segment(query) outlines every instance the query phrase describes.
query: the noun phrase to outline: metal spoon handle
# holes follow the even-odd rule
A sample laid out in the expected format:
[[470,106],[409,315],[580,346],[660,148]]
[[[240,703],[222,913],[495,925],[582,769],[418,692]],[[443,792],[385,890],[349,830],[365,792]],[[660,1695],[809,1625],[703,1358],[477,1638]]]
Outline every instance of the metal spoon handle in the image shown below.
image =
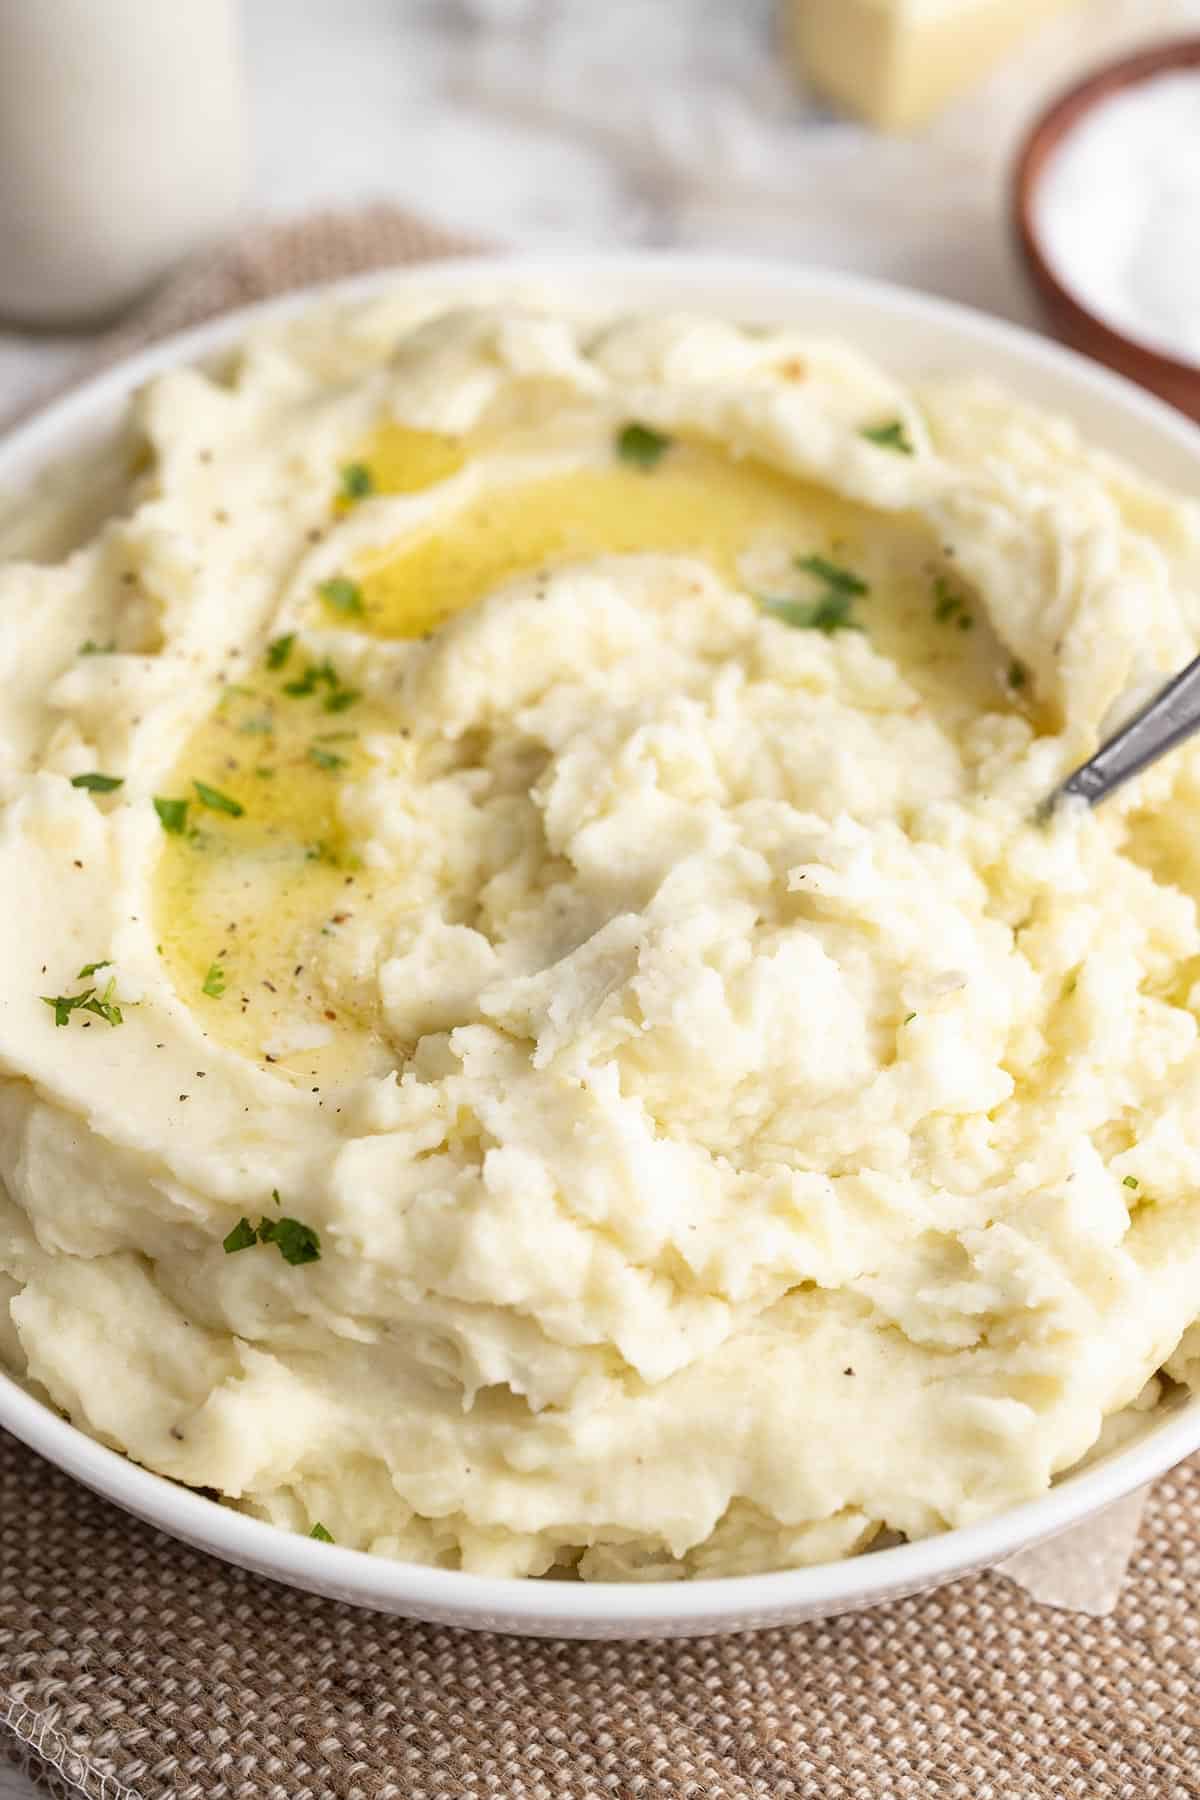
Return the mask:
[[1093,806],[1200,729],[1200,657],[1196,658],[1138,713],[1055,791],[1054,801],[1066,795],[1081,797]]

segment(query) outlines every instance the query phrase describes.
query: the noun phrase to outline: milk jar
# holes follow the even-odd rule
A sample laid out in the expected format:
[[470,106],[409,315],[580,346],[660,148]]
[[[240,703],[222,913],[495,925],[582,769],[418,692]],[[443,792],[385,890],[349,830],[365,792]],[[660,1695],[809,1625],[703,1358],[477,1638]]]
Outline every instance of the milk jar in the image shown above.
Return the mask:
[[165,273],[178,259],[214,241],[234,223],[242,197],[246,164],[246,123],[234,0],[0,0],[0,318],[45,326],[80,324],[112,315]]

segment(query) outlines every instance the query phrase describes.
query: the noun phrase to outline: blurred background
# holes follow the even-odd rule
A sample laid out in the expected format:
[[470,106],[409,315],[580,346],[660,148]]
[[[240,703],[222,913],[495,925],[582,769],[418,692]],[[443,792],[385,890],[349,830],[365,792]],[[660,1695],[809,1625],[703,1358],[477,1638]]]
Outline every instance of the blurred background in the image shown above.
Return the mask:
[[[0,0],[0,314],[21,324],[0,323],[0,411],[87,363],[90,337],[60,322],[88,312],[85,275],[70,274],[67,301],[40,303],[38,255],[51,217],[57,256],[71,230],[72,206],[102,221],[111,257],[135,220],[140,234],[124,305],[191,254],[205,254],[248,224],[386,200],[489,243],[518,247],[622,245],[730,249],[878,274],[1027,321],[1033,312],[1007,227],[1006,195],[1013,154],[1028,122],[1054,92],[1112,54],[1200,26],[1200,0],[952,0],[940,9],[1005,18],[993,41],[942,58],[931,93],[889,95],[875,33],[881,19],[898,32],[938,10],[906,0],[419,0],[193,0],[192,24],[227,14],[238,42],[230,53],[198,40],[173,46],[166,29],[179,0]],[[49,99],[28,69],[63,48],[30,43],[62,29],[62,8],[79,12],[71,33],[90,95],[85,119],[58,87]],[[122,74],[142,57],[144,79],[167,95],[166,67],[178,82],[166,128],[96,73],[98,56]],[[136,146],[114,175],[105,160],[105,132]],[[209,183],[188,242],[185,197]],[[896,107],[917,109],[899,131],[879,126]],[[190,105],[196,113],[189,162],[181,159]],[[160,36],[152,54],[144,48],[150,15]],[[178,195],[175,235],[160,228]]]

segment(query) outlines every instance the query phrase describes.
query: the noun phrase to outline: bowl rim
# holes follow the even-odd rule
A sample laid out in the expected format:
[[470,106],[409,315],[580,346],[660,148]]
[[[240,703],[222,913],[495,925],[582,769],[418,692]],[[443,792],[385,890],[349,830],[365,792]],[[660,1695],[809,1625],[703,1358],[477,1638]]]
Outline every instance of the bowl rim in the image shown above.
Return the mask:
[[1037,192],[1047,167],[1057,149],[1095,108],[1110,98],[1161,74],[1185,68],[1200,68],[1200,33],[1169,38],[1145,49],[1113,58],[1057,94],[1036,116],[1020,141],[1010,182],[1009,205],[1012,230],[1036,284],[1070,322],[1073,331],[1101,346],[1106,360],[1133,371],[1136,379],[1152,385],[1167,383],[1178,389],[1193,385],[1200,395],[1200,363],[1187,361],[1124,332],[1094,310],[1060,272],[1048,254],[1038,221]]
[[[192,1547],[307,1591],[408,1617],[469,1627],[563,1636],[673,1635],[750,1628],[882,1602],[996,1563],[1081,1521],[1153,1479],[1200,1447],[1200,1395],[1178,1405],[1133,1442],[1065,1475],[1047,1493],[983,1520],[879,1551],[798,1569],[669,1583],[559,1583],[441,1569],[313,1540],[220,1504],[137,1464],[75,1426],[0,1370],[0,1426],[93,1491]],[[1158,459],[1200,478],[1200,433],[1184,416],[1120,376],[1025,329],[965,306],[885,282],[758,258],[654,252],[574,252],[456,257],[318,284],[227,314],[155,344],[91,377],[0,439],[0,485],[16,487],[110,432],[133,392],[161,370],[198,363],[232,349],[260,325],[316,306],[411,289],[414,297],[518,298],[547,289],[562,301],[592,303],[605,285],[641,307],[691,304],[727,316],[785,317],[792,305],[868,320],[880,338],[906,324],[940,342],[946,333],[1021,372],[1033,398],[1050,376],[1081,409],[1097,409],[1125,434],[1135,423]]]

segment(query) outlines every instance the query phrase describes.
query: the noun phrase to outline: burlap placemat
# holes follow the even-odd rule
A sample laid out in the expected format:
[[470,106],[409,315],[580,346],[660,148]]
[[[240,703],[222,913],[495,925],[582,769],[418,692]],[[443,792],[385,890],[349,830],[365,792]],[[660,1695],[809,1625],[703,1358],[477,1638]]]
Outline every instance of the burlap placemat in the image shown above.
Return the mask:
[[1117,1611],[1103,1619],[1040,1607],[1002,1577],[987,1574],[878,1609],[792,1630],[667,1644],[565,1644],[409,1625],[299,1593],[227,1567],[132,1521],[0,1434],[0,1714],[47,1758],[68,1769],[96,1800],[602,1800],[1180,1800],[1200,1794],[1200,1458],[1158,1483]]
[[[1103,1619],[1043,1607],[1000,1575],[982,1575],[919,1598],[794,1631],[665,1645],[552,1645],[403,1624],[281,1588],[188,1550],[99,1501],[0,1431],[0,1727],[0,1749],[56,1795],[126,1800],[640,1800],[1167,1800],[1200,1794],[1200,1629],[1192,1593],[1200,1591],[1200,1458],[1158,1485],[1116,1610]],[[191,268],[94,348],[96,364],[216,313],[314,280],[477,248],[388,207],[248,233],[221,256]]]

